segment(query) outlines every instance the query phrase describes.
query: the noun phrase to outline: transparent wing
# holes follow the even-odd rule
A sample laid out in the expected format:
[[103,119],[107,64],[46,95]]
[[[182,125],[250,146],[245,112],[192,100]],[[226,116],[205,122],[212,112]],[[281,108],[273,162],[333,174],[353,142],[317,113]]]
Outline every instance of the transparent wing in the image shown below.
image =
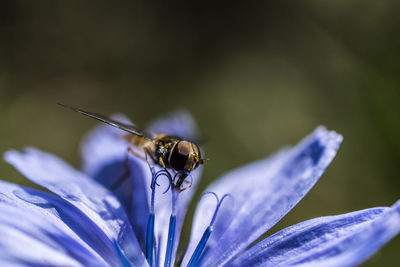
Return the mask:
[[66,105],[61,103],[56,103],[59,105],[66,108],[76,112],[84,115],[115,127],[140,137],[144,137],[147,138],[144,133],[143,133],[133,125],[130,125],[110,119],[107,117],[100,114],[90,112],[86,111]]

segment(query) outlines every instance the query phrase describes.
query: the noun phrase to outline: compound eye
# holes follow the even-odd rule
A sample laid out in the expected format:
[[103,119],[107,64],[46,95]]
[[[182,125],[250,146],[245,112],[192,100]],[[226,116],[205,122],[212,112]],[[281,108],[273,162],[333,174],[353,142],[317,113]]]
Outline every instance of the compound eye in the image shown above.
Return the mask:
[[178,171],[180,171],[184,170],[186,163],[189,158],[189,156],[191,149],[190,143],[186,141],[179,141],[172,150],[171,155],[169,160],[170,166],[174,169]]
[[179,142],[178,142],[177,146],[178,152],[180,155],[185,156],[187,157],[190,153],[191,149],[191,143],[187,141],[181,141]]

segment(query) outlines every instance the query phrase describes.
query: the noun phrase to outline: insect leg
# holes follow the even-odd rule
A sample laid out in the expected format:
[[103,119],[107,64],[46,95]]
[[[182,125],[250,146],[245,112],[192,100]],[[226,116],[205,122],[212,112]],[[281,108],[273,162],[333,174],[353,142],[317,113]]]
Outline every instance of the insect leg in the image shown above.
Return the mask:
[[147,163],[149,167],[150,171],[152,175],[152,180],[150,185],[151,189],[154,189],[153,184],[154,186],[154,180],[153,180],[155,177],[153,175],[152,167],[150,162],[148,158],[149,157],[154,161],[152,162],[156,162],[156,161],[153,156],[150,152],[150,151],[147,147],[143,147],[143,151],[145,152],[145,156],[144,159]]
[[132,147],[128,147],[128,151],[132,154],[143,160],[145,160],[147,159],[133,149]]

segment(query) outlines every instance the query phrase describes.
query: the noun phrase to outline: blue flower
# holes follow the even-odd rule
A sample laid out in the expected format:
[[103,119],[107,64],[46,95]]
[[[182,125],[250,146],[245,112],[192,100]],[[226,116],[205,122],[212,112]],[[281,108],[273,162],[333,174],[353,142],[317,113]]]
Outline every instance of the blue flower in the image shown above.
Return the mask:
[[[172,266],[175,261],[181,262],[181,266],[246,266],[353,266],[362,263],[400,231],[400,201],[390,207],[373,208],[340,215],[315,218],[281,230],[249,248],[257,239],[272,227],[296,205],[314,185],[332,160],[342,140],[340,135],[320,127],[294,147],[283,149],[270,157],[229,172],[209,186],[198,205],[194,216],[189,244],[184,256],[177,256],[177,249],[184,217],[200,177],[201,167],[192,173],[192,188],[178,194],[172,190],[164,192],[169,185],[168,179],[158,178],[154,192],[150,188],[152,174],[144,161],[127,152],[127,142],[120,138],[121,132],[109,126],[101,125],[85,137],[82,146],[83,171],[76,170],[55,156],[29,147],[23,152],[7,151],[4,158],[32,182],[47,189],[50,193],[0,181],[0,265],[71,266],[149,266],[146,257],[154,264],[162,266],[166,260]],[[153,124],[148,131],[173,134],[192,139],[196,133],[196,127],[190,115],[184,112],[178,112]],[[154,230],[149,219],[154,214]],[[161,174],[160,170],[154,169],[157,174]]]

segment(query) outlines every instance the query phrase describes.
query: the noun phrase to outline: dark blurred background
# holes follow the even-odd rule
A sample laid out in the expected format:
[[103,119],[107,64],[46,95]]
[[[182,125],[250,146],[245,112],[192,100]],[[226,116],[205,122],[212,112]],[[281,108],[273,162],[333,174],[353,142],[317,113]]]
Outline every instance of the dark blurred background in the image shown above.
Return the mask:
[[[61,102],[106,114],[123,112],[139,125],[145,126],[151,119],[178,108],[188,109],[195,117],[206,140],[207,162],[201,184],[202,189],[224,172],[267,155],[287,144],[294,144],[321,124],[344,135],[344,142],[337,156],[320,181],[298,206],[272,230],[276,231],[285,226],[318,216],[337,214],[370,207],[392,205],[400,196],[399,168],[400,152],[400,31],[400,1],[366,1],[358,0],[336,1],[282,1],[200,2],[170,1],[166,3],[152,3],[148,1],[115,2],[109,1],[4,1],[0,2],[0,152],[29,145],[55,153],[74,165],[79,166],[78,149],[80,137],[97,123],[66,111],[54,103]],[[399,262],[400,240],[398,236],[363,266],[392,266]],[[1,179],[30,184],[7,164],[0,163]],[[185,231],[187,238],[190,228],[189,219]]]

